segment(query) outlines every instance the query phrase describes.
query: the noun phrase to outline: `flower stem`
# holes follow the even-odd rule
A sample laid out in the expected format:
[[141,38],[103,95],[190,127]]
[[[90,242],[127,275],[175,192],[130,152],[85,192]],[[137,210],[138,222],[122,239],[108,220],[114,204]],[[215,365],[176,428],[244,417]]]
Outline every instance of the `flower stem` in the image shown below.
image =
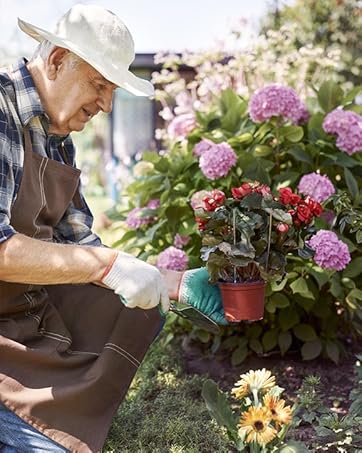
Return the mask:
[[268,243],[267,253],[266,264],[266,272],[268,272],[269,258],[271,242],[272,224],[272,213],[270,213],[269,218],[269,226]]

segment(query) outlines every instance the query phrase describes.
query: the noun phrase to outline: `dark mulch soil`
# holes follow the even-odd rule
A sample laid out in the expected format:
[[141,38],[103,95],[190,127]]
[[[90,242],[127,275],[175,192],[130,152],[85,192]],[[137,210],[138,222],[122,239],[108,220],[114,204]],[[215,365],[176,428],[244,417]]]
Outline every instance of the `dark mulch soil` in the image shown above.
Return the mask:
[[[183,349],[184,369],[187,374],[196,374],[208,376],[216,382],[223,391],[230,391],[234,384],[238,380],[240,375],[252,369],[254,370],[264,368],[269,369],[276,377],[277,384],[285,389],[283,396],[290,404],[294,402],[297,392],[301,385],[304,378],[309,375],[318,375],[321,381],[320,390],[320,395],[324,405],[341,415],[345,414],[350,406],[349,395],[355,385],[356,379],[355,370],[356,354],[361,354],[362,347],[355,347],[349,353],[338,365],[326,359],[319,358],[312,361],[303,361],[297,353],[282,357],[278,354],[266,356],[251,356],[238,366],[232,366],[230,360],[224,356],[206,355],[200,343],[183,341]],[[313,429],[309,426],[301,426],[292,436],[297,440],[308,442],[313,434]]]

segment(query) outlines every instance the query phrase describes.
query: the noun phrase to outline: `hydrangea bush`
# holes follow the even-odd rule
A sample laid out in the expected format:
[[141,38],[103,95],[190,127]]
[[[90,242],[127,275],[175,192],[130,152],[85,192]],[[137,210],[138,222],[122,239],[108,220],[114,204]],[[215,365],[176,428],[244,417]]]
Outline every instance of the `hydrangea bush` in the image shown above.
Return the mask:
[[[129,207],[123,218],[130,227],[116,244],[161,267],[179,270],[201,266],[200,256],[201,238],[193,211],[203,203],[218,204],[217,190],[228,192],[232,187],[237,189],[240,197],[246,194],[251,181],[257,181],[270,187],[273,192],[283,194],[283,201],[291,206],[293,222],[310,218],[311,206],[301,203],[302,195],[313,198],[322,204],[324,212],[310,227],[310,248],[314,250],[314,259],[307,261],[297,256],[287,256],[286,277],[268,284],[265,315],[263,321],[224,328],[218,337],[190,326],[185,320],[177,319],[174,323],[210,346],[212,351],[226,350],[234,364],[240,363],[251,353],[264,354],[279,348],[282,355],[289,351],[300,351],[303,359],[312,359],[322,354],[337,362],[344,351],[344,339],[347,335],[351,340],[362,333],[362,293],[358,286],[362,265],[361,247],[362,239],[361,185],[362,179],[362,120],[360,107],[353,102],[361,88],[345,91],[333,81],[322,83],[314,96],[303,101],[295,90],[288,86],[273,84],[260,88],[249,99],[228,88],[220,93],[206,109],[194,110],[195,124],[189,128],[189,116],[186,129],[178,125],[178,130],[186,132],[168,141],[168,150],[161,153],[145,152],[134,182],[128,187]],[[142,222],[132,222],[135,211]],[[159,205],[150,204],[152,200],[159,200]]]

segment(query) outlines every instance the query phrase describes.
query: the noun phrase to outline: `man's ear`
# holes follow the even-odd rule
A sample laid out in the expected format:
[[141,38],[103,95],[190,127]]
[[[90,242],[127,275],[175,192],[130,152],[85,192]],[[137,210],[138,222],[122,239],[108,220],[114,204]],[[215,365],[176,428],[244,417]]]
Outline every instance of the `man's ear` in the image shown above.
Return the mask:
[[69,54],[69,50],[61,47],[54,47],[54,48],[50,53],[46,61],[46,73],[49,80],[55,80],[67,54]]

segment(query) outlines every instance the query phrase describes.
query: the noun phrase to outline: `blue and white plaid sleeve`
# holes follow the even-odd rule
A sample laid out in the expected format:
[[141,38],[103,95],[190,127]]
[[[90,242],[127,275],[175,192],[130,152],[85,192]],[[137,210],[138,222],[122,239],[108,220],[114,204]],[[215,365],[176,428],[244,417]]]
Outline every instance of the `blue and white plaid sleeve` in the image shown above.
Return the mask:
[[16,230],[10,225],[11,209],[12,201],[16,186],[19,182],[18,180],[19,175],[17,166],[13,161],[11,150],[12,149],[11,140],[12,133],[9,127],[8,120],[4,112],[0,108],[0,243],[3,243],[16,233]]

